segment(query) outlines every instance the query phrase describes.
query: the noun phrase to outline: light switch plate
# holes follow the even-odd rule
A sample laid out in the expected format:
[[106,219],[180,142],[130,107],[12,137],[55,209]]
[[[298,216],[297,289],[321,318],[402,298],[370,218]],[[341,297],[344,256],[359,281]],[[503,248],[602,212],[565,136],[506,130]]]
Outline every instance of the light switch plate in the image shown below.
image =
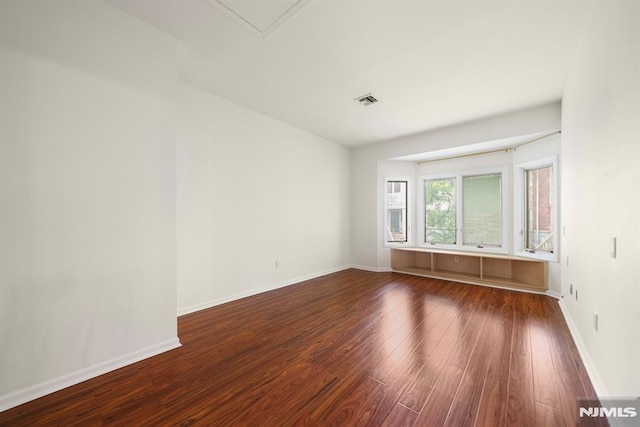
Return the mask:
[[617,238],[615,237],[611,237],[610,240],[610,254],[611,258],[616,258],[616,242]]

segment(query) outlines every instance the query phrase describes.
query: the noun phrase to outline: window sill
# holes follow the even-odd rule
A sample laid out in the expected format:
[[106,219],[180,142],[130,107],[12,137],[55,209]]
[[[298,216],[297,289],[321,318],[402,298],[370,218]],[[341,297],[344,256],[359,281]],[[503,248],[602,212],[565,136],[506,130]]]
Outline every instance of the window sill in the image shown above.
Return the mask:
[[387,248],[410,247],[412,246],[410,242],[384,242],[383,247]]
[[558,257],[556,253],[538,252],[534,252],[534,253],[526,251],[521,251],[517,253],[516,252],[516,256],[527,258],[551,262],[559,262]]
[[457,251],[475,253],[500,254],[505,255],[509,254],[508,250],[502,247],[483,247],[479,248],[476,246],[441,245],[423,244],[419,246],[420,248],[437,250],[452,251]]

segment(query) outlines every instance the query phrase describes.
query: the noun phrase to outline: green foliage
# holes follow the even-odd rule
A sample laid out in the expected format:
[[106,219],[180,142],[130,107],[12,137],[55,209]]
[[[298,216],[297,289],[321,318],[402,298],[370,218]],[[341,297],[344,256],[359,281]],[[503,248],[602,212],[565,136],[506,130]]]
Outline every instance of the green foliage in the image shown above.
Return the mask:
[[425,242],[456,244],[456,239],[456,178],[447,178],[426,181],[425,186]]

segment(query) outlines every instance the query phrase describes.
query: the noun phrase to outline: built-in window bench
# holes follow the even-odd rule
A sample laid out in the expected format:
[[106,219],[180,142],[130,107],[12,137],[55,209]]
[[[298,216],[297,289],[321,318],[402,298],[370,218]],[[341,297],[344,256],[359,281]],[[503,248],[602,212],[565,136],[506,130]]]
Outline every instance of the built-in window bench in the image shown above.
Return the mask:
[[497,254],[436,250],[425,248],[391,248],[391,266],[393,271],[415,275],[451,280],[466,283],[496,286],[545,292],[548,288],[547,275],[547,261]]

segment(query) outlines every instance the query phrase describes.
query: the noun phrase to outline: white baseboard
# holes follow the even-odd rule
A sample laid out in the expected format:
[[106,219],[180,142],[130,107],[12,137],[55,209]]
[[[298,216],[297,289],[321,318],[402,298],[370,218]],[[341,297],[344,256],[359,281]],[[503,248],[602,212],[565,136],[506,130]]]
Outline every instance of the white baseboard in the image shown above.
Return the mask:
[[178,316],[185,315],[216,306],[233,301],[273,290],[281,288],[312,279],[345,270],[351,268],[351,266],[341,266],[335,268],[284,281],[267,286],[237,293],[213,300],[208,301],[198,304],[180,308],[178,310]]
[[570,314],[568,308],[565,304],[563,299],[559,298],[558,303],[562,312],[569,329],[585,367],[587,373],[596,392],[599,397],[605,397],[610,396],[605,387],[588,351]]
[[373,267],[358,265],[351,265],[350,268],[372,272],[392,272],[393,270],[389,267]]
[[548,290],[544,293],[547,295],[556,299],[560,300],[562,296],[560,293],[553,291]]
[[119,357],[87,367],[41,383],[32,385],[4,395],[0,396],[0,412],[4,411],[30,401],[74,385],[106,373],[176,348],[181,346],[178,337],[171,339]]

